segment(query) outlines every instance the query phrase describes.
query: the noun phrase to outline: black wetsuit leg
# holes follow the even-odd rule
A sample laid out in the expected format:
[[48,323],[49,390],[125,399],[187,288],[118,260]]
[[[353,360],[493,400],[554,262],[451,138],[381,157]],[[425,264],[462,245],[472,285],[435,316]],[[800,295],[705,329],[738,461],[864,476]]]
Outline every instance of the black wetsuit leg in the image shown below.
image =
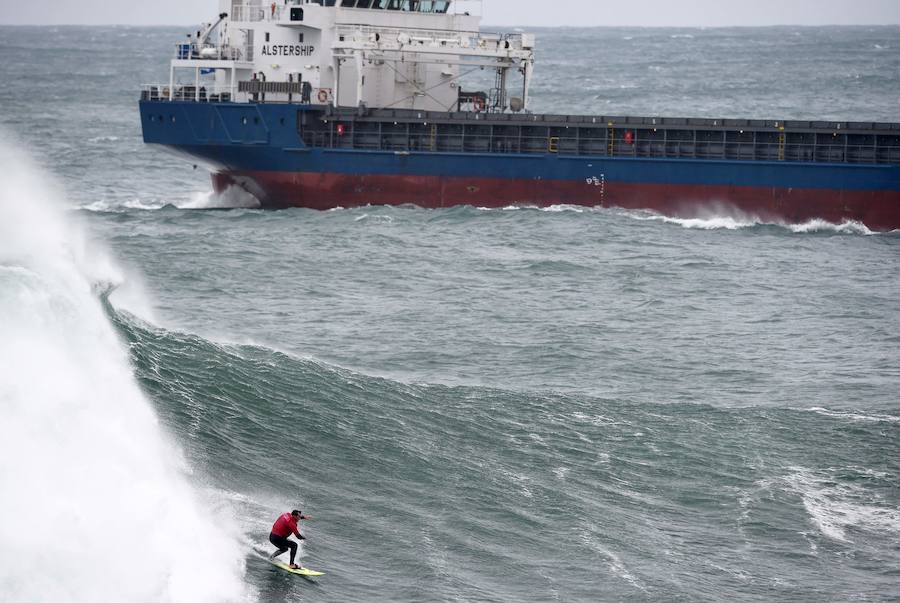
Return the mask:
[[271,558],[274,558],[280,555],[289,549],[292,543],[286,538],[277,535],[273,533],[270,533],[269,540],[273,545],[277,547],[277,551],[271,555]]
[[290,548],[290,563],[292,566],[295,562],[295,559],[298,548],[298,544],[294,541],[288,540],[287,542]]
[[270,533],[269,539],[272,544],[278,548],[278,551],[271,556],[272,559],[280,555],[289,549],[290,549],[290,564],[294,564],[298,546],[296,542],[292,541],[287,538],[279,536],[273,533]]

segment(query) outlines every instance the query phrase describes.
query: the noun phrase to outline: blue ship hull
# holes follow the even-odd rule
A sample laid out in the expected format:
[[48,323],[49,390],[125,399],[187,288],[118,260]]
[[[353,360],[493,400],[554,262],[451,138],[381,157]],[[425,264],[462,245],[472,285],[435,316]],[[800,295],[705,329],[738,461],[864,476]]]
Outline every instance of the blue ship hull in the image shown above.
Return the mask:
[[[655,156],[677,148],[670,142],[653,145],[658,129],[603,124],[590,130],[595,137],[601,131],[606,138],[596,144],[586,135],[566,138],[566,133],[577,128],[547,126],[544,148],[526,148],[523,133],[531,124],[523,120],[473,123],[470,115],[462,126],[434,115],[409,112],[391,118],[324,111],[323,107],[280,103],[219,103],[143,100],[140,104],[144,141],[165,147],[211,169],[217,190],[238,184],[256,196],[264,207],[309,207],[323,209],[370,204],[414,203],[428,208],[464,204],[492,207],[520,204],[543,206],[562,203],[647,209],[674,216],[691,217],[737,212],[768,221],[802,222],[817,218],[832,222],[859,221],[874,230],[900,229],[900,161],[894,162],[893,136],[900,136],[900,132],[872,133],[873,148],[845,143],[844,147],[790,145],[782,133],[778,143],[763,144],[764,134],[756,134],[754,144],[705,144],[698,141],[709,132],[723,132],[721,139],[738,138],[738,126],[705,126],[692,142],[678,144],[695,154],[721,152],[723,157]],[[826,151],[834,156],[836,147],[843,161],[822,160]],[[513,127],[520,138],[497,135]],[[451,150],[456,132],[460,132],[459,150]],[[744,157],[748,159],[728,159],[729,152]]]

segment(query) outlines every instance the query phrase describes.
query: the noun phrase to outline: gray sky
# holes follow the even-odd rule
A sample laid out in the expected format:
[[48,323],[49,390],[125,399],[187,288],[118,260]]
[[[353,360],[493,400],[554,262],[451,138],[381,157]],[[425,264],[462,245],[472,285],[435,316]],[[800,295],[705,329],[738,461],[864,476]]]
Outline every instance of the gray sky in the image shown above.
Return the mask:
[[[602,26],[640,25],[645,26],[699,26],[795,24],[804,25],[845,24],[900,24],[900,0],[484,0],[484,23],[490,25],[554,26],[563,25]],[[24,2],[20,0],[0,0],[0,24],[86,24],[191,25],[212,19],[218,8],[218,0],[154,0],[150,2],[128,2],[109,0],[54,0]]]

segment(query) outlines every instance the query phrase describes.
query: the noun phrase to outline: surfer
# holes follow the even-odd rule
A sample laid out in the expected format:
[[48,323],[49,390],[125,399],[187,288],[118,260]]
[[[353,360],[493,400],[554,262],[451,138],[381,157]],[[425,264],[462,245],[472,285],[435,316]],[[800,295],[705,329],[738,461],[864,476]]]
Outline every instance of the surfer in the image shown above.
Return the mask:
[[301,566],[295,564],[295,558],[298,547],[296,542],[287,539],[292,533],[300,540],[305,540],[298,529],[298,521],[304,519],[310,519],[302,514],[300,510],[294,510],[289,513],[282,514],[274,523],[269,537],[270,542],[279,549],[271,555],[269,559],[273,559],[290,549],[290,569],[301,569]]

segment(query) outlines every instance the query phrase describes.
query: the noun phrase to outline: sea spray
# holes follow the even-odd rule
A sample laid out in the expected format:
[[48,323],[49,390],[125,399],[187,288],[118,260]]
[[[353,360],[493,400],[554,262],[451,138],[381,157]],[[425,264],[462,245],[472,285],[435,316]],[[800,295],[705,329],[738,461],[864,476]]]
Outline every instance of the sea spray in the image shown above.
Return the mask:
[[0,589],[6,601],[231,601],[247,597],[242,583],[243,555],[232,522],[217,504],[203,501],[186,462],[160,427],[154,413],[132,375],[127,354],[92,289],[96,283],[118,283],[123,275],[110,256],[96,248],[58,205],[61,194],[46,182],[50,177],[22,158],[22,152],[1,144],[0,163],[5,166],[5,185],[0,191],[0,482]]

